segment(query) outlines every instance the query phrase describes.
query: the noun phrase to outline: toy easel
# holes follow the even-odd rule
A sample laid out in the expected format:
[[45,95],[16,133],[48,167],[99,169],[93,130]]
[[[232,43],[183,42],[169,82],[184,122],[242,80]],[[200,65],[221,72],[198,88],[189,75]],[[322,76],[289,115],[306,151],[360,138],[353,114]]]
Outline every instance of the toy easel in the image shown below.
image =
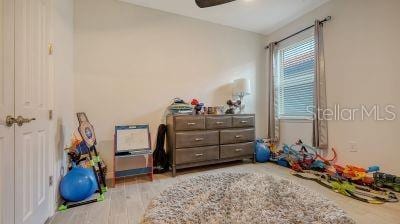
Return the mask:
[[68,203],[64,201],[58,210],[63,211],[75,207],[92,203],[102,201],[105,199],[104,193],[107,191],[106,181],[105,180],[104,167],[102,166],[101,159],[96,149],[96,145],[97,143],[93,126],[90,123],[85,113],[77,113],[77,116],[79,123],[78,131],[89,150],[88,150],[86,154],[81,154],[83,156],[87,155],[89,158],[89,162],[95,176],[96,181],[98,190],[95,192],[99,194],[97,198],[80,202],[74,203]]
[[119,178],[132,177],[140,175],[148,175],[151,181],[153,180],[153,157],[151,147],[151,140],[150,136],[149,125],[126,125],[122,126],[115,126],[115,136],[114,145],[115,149],[114,160],[114,169],[113,186],[115,186],[115,180]]

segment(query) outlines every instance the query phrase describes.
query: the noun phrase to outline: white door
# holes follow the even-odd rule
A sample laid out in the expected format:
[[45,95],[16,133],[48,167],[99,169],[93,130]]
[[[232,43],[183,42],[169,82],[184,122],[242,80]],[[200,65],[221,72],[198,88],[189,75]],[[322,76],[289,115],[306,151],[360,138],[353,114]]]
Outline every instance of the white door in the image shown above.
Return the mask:
[[13,49],[14,43],[13,0],[0,0],[0,224],[5,224],[14,223],[14,158],[14,126],[8,127],[6,124],[6,117],[9,116],[14,117],[14,47]]
[[49,215],[49,182],[48,180],[50,172],[49,161],[49,134],[50,122],[49,117],[50,93],[49,88],[50,84],[49,73],[49,51],[48,47],[49,41],[49,32],[50,4],[49,0],[14,0],[15,8],[15,63],[15,117],[20,116],[27,120],[22,124],[15,124],[15,212],[15,224],[37,224],[44,223]]

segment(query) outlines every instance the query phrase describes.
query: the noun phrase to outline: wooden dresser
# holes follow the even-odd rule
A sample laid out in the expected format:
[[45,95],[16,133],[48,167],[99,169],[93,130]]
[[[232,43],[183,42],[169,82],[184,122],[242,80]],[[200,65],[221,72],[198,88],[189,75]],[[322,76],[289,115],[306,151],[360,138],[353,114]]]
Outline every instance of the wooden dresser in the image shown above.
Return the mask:
[[252,114],[245,114],[241,115],[171,115],[167,117],[167,150],[174,177],[177,169],[213,164],[244,159],[255,159],[254,147],[255,141],[255,116]]

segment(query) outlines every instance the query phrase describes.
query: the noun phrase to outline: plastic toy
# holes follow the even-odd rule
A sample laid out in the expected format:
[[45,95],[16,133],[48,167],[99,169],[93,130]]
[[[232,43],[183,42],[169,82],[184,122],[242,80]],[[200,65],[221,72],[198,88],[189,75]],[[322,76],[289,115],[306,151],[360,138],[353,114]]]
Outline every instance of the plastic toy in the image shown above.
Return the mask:
[[263,163],[269,161],[270,155],[270,151],[265,145],[263,141],[263,140],[260,139],[256,141],[255,149],[256,155],[256,161],[260,163]]
[[336,165],[335,166],[336,171],[337,169],[337,174],[341,175],[342,177],[347,179],[358,184],[365,185],[371,185],[374,183],[374,179],[370,176],[367,175],[368,171],[370,171],[380,169],[376,166],[372,167],[367,170],[366,169],[350,165],[343,167]]
[[201,111],[204,107],[204,103],[200,103],[199,100],[195,99],[192,99],[191,104],[192,105],[193,105],[196,112],[196,114],[200,114]]
[[379,166],[371,166],[370,168],[369,166],[367,172],[369,173],[373,172],[377,172],[381,169],[380,168]]
[[174,97],[173,102],[170,106],[169,105],[166,112],[172,114],[192,114],[193,112],[193,107],[185,102],[185,101],[179,98],[175,98]]
[[285,159],[284,158],[280,158],[276,161],[278,165],[285,167],[290,167],[290,166],[289,162]]
[[400,192],[400,177],[398,177],[394,175],[384,173],[376,172],[373,176],[375,185],[379,187],[385,187],[390,188],[397,192]]
[[323,161],[319,160],[315,160],[311,165],[310,168],[313,170],[321,171],[325,171],[326,169],[326,165]]
[[281,154],[282,156],[283,150],[279,149],[275,143],[267,139],[262,140],[265,142],[266,142],[267,147],[270,149],[270,161],[278,162],[277,161],[279,158]]
[[[85,113],[77,113],[79,124],[78,130],[74,134],[71,143],[71,147],[67,148],[71,166],[70,170],[62,180],[60,184],[60,192],[65,200],[59,208],[59,212],[74,207],[105,200],[104,194],[107,190],[105,179],[105,168],[104,163],[98,154],[96,147],[97,143],[93,126],[90,123]],[[99,193],[97,197],[90,200],[85,200],[95,193]]]
[[303,143],[302,143],[300,139],[296,144],[290,146],[286,145],[283,146],[283,153],[279,156],[278,160],[283,159],[283,158],[289,163],[289,167],[296,171],[301,171],[304,169],[311,169],[311,166],[314,162],[316,158],[316,153],[314,152],[309,152],[309,151]]
[[327,174],[315,172],[316,171],[308,171],[304,172],[296,172],[292,173],[293,175],[303,179],[311,180],[316,182],[325,187],[331,189],[336,192],[346,196],[363,202],[375,204],[382,204],[386,202],[397,202],[399,201],[397,197],[393,192],[379,191],[372,190],[361,186],[354,185],[347,181],[343,181],[340,179],[335,178]]
[[235,110],[241,106],[241,101],[239,100],[235,101],[229,100],[228,99],[227,104],[229,106],[229,110],[228,108],[225,113],[228,114],[235,114]]

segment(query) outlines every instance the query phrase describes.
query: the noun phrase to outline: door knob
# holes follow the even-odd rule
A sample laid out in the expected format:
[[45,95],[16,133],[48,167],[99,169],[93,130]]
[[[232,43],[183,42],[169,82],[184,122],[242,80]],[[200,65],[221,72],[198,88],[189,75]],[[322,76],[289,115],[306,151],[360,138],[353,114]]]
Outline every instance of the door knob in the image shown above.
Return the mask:
[[18,116],[15,120],[14,124],[15,123],[17,123],[18,126],[21,126],[25,123],[30,123],[32,121],[37,120],[34,118],[23,118],[22,116]]
[[9,115],[6,117],[6,125],[7,127],[11,127],[15,122],[16,124],[16,120],[13,116]]

